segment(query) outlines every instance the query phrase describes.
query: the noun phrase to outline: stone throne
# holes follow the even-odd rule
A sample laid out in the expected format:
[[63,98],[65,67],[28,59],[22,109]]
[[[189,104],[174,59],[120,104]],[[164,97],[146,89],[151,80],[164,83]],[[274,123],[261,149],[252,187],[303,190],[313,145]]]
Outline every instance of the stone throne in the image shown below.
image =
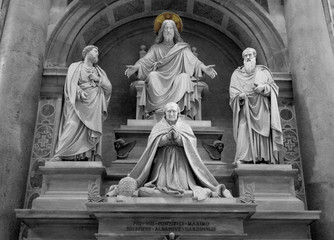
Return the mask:
[[[141,98],[143,93],[143,89],[145,86],[145,81],[141,80],[137,80],[133,82],[132,82],[130,86],[130,92],[132,96],[136,95],[136,119],[153,119],[157,120],[161,119],[161,115],[155,114],[150,115],[150,113],[146,112],[143,108],[139,106],[140,98]],[[202,120],[202,106],[201,102],[203,96],[208,94],[209,90],[208,85],[200,79],[196,79],[194,76],[191,81],[196,82],[195,90],[198,97],[198,101],[199,106],[198,107],[198,111],[194,119],[198,121]],[[142,58],[146,53],[146,48],[145,44],[140,46],[139,57]],[[195,56],[198,56],[197,49],[196,47],[192,47],[191,49]]]

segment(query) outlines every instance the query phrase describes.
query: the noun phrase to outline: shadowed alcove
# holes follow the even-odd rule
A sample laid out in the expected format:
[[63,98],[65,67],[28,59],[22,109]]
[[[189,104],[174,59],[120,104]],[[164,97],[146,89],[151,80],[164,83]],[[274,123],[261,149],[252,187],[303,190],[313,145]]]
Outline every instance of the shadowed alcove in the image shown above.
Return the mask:
[[145,45],[147,51],[153,43],[155,38],[153,27],[155,17],[165,11],[172,11],[180,15],[183,21],[183,31],[180,36],[192,47],[196,47],[199,59],[207,65],[214,64],[218,75],[214,80],[205,75],[201,80],[207,83],[210,91],[203,96],[202,103],[202,119],[211,121],[213,126],[224,128],[223,142],[226,144],[223,153],[223,160],[232,161],[235,150],[235,145],[232,133],[232,112],[229,106],[229,85],[230,77],[234,69],[242,64],[241,51],[250,45],[258,50],[257,62],[268,66],[274,71],[285,71],[287,67],[284,44],[279,34],[274,29],[264,10],[253,3],[225,2],[218,3],[214,1],[186,1],[182,2],[170,1],[165,2],[157,1],[148,2],[139,0],[137,1],[106,1],[93,3],[85,1],[74,1],[68,6],[69,10],[67,15],[60,21],[50,36],[45,67],[67,67],[73,62],[81,60],[81,52],[84,46],[93,44],[99,47],[99,64],[106,72],[113,86],[112,97],[108,108],[109,114],[108,118],[104,123],[103,156],[108,158],[110,150],[113,146],[113,129],[126,123],[127,119],[134,119],[136,112],[136,94],[130,91],[130,83],[138,79],[134,77],[127,79],[124,74],[127,65],[135,63],[139,58],[140,45]]

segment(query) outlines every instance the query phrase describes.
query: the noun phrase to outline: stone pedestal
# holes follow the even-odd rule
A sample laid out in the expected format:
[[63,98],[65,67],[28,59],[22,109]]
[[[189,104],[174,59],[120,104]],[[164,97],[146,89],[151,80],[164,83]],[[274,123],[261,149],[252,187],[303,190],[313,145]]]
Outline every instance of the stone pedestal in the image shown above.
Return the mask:
[[64,239],[69,240],[94,239],[94,235],[97,231],[97,224],[96,219],[87,213],[85,204],[88,202],[88,185],[93,182],[97,185],[98,194],[105,194],[101,190],[101,185],[105,170],[101,162],[75,162],[69,161],[67,162],[46,162],[45,167],[40,167],[40,171],[43,175],[43,183],[41,196],[35,199],[32,204],[32,209],[16,209],[16,216],[27,225],[29,229],[28,234],[28,240],[47,239],[57,240]]
[[244,221],[245,231],[248,235],[247,239],[310,239],[309,233],[309,225],[320,218],[320,211],[309,211],[305,210],[304,203],[296,197],[295,190],[294,179],[298,170],[292,169],[292,165],[262,165],[244,164],[236,167],[232,175],[235,185],[236,196],[243,200],[247,200],[253,199],[257,205],[256,212],[248,219]]
[[247,197],[250,193],[251,188],[253,188],[255,201],[258,205],[257,210],[272,210],[295,211],[304,211],[304,204],[300,199],[296,198],[294,182],[294,178],[299,170],[293,169],[291,165],[283,165],[243,164],[239,164],[235,169],[232,177],[235,183],[235,193],[241,198]]
[[32,209],[44,210],[86,210],[85,204],[88,200],[88,189],[90,183],[96,183],[98,187],[98,195],[105,194],[101,186],[103,174],[105,176],[106,171],[101,162],[73,162],[71,161],[67,162],[61,161],[63,162],[46,162],[45,167],[40,167],[40,171],[43,175],[43,182],[41,196],[34,200],[32,205]]
[[[29,227],[27,240],[75,240],[88,239],[92,240],[139,239],[174,239],[193,239],[224,239],[228,240],[265,239],[279,239],[284,240],[309,239],[308,232],[309,225],[314,221],[320,218],[320,211],[305,211],[303,202],[296,198],[294,191],[294,179],[295,171],[288,165],[239,165],[232,175],[235,185],[234,199],[218,198],[211,198],[200,202],[191,198],[177,198],[173,197],[165,198],[158,197],[154,198],[149,197],[133,198],[120,196],[112,198],[108,198],[108,202],[96,203],[89,203],[87,198],[88,186],[89,181],[95,181],[98,193],[102,195],[101,186],[106,184],[107,179],[103,178],[105,170],[100,162],[48,162],[40,170],[43,174],[43,194],[32,202],[32,209],[16,209],[16,216]],[[248,196],[252,196],[255,203],[244,201]],[[254,185],[252,193],[248,185]],[[227,173],[220,173],[221,176]]]
[[190,198],[129,198],[125,197],[121,199],[115,198],[109,198],[107,203],[91,203],[87,204],[87,210],[97,218],[99,223],[99,230],[95,237],[99,240],[109,240],[122,239],[126,240],[135,239],[170,239],[169,234],[175,234],[175,239],[180,239],[184,240],[189,239],[193,240],[200,239],[224,239],[228,240],[233,239],[246,239],[247,234],[245,234],[243,224],[244,219],[249,218],[255,211],[256,204],[245,204],[237,203],[237,199],[227,199],[221,198],[213,199],[209,199],[199,202]]
[[[20,209],[15,210],[17,216],[28,228],[28,237],[24,240],[96,240],[95,235],[94,235],[98,230],[98,223],[95,218],[89,215],[86,211],[73,209],[74,210],[42,210]],[[52,209],[51,205],[49,208]]]
[[320,218],[320,211],[265,211],[257,210],[255,214],[251,218],[244,220],[244,228],[246,233],[248,234],[247,239],[251,239],[280,240],[307,240],[311,239],[309,232],[309,228],[312,223]]

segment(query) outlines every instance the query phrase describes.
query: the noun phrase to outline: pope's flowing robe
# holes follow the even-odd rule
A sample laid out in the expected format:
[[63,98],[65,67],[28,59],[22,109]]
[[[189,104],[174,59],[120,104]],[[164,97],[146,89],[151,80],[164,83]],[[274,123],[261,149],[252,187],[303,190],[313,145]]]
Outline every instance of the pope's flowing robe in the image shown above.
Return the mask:
[[[76,158],[91,158],[97,156],[101,157],[101,152],[102,128],[103,122],[107,117],[107,108],[110,98],[112,87],[105,72],[100,67],[96,65],[94,69],[100,78],[100,83],[95,83],[89,80],[88,74],[89,75],[82,62],[77,62],[70,65],[65,81],[64,92],[64,101],[63,111],[61,119],[58,137],[58,141],[54,157],[67,158],[71,159]],[[80,95],[83,90],[88,94],[88,99],[85,101],[82,100]],[[94,156],[90,156],[92,152]]]
[[[231,78],[230,89],[230,105],[233,111],[233,133],[236,144],[236,149],[235,162],[242,161],[248,162],[253,161],[255,162],[263,160],[272,163],[278,163],[278,152],[282,149],[283,141],[282,132],[279,112],[277,100],[278,92],[278,87],[275,83],[272,75],[270,71],[267,67],[261,65],[257,65],[254,73],[250,74],[246,73],[244,68],[239,68],[234,71]],[[253,89],[255,86],[264,84],[265,88],[263,94],[256,93]],[[241,100],[239,96],[242,92],[246,94],[245,100]]]
[[[134,168],[130,173],[129,176],[136,180],[138,188],[143,187],[147,189],[157,190],[162,193],[180,197],[187,196],[186,192],[191,192],[190,196],[198,200],[202,200],[208,197],[217,197],[219,196],[232,197],[223,184],[219,184],[214,177],[206,167],[202,161],[197,151],[197,141],[190,126],[179,119],[175,125],[170,125],[164,118],[153,127],[149,137],[147,146],[138,162]],[[181,146],[171,145],[161,146],[162,138],[166,134],[172,129],[181,136]]]
[[182,112],[185,108],[187,112],[192,118],[196,115],[199,103],[198,104],[197,85],[192,80],[202,77],[201,65],[204,64],[192,53],[188,44],[180,41],[173,46],[169,46],[162,43],[153,45],[144,57],[137,61],[136,65],[139,65],[138,76],[139,78],[146,81],[146,86],[143,90],[139,105],[144,106],[146,112],[161,111],[166,104],[170,102],[177,102]]

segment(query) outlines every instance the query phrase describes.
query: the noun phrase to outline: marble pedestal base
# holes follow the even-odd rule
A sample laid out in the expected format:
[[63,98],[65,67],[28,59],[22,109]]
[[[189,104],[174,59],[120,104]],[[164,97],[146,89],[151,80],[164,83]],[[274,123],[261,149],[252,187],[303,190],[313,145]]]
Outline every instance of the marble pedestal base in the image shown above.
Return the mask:
[[28,232],[26,240],[74,240],[95,239],[94,235],[97,231],[98,224],[95,218],[89,215],[86,210],[86,204],[88,200],[88,189],[89,184],[94,182],[97,186],[100,195],[101,193],[101,184],[106,171],[101,162],[82,162],[62,161],[60,162],[46,162],[45,166],[40,167],[39,171],[43,174],[43,183],[41,195],[32,201],[32,209],[16,209],[16,215],[28,228]]
[[257,210],[272,210],[295,211],[301,211],[305,210],[304,203],[296,197],[294,182],[294,179],[297,173],[297,169],[292,169],[292,165],[287,165],[245,164],[241,164],[236,167],[232,175],[235,183],[234,186],[236,195],[242,198],[247,195],[251,185],[253,185],[254,190],[253,194],[256,202],[258,205]]
[[106,173],[105,167],[99,162],[62,161],[60,162],[46,162],[45,166],[40,167],[39,171],[43,174],[43,182],[41,195],[34,200],[32,204],[32,209],[37,210],[73,211],[79,211],[86,210],[85,204],[88,200],[88,194],[89,184],[93,183],[97,185],[99,195],[104,194],[104,190],[102,186],[103,177]]
[[116,198],[108,198],[108,203],[86,203],[88,212],[96,217],[99,223],[98,232],[95,237],[99,240],[111,240],[122,239],[126,240],[135,239],[173,239],[170,235],[175,235],[175,239],[190,239],[194,240],[199,239],[224,239],[228,240],[243,239],[248,235],[244,233],[243,221],[255,212],[256,204],[245,204],[237,203],[237,199],[213,198],[199,202],[190,198],[151,198],[147,197],[139,198],[133,198],[123,197],[122,199]]
[[292,165],[262,165],[244,164],[236,167],[232,175],[234,182],[235,192],[240,199],[249,200],[249,196],[252,195],[254,200],[257,205],[256,212],[248,219],[244,221],[245,232],[248,234],[247,239],[289,239],[293,240],[298,239],[311,239],[309,233],[309,225],[320,218],[320,211],[309,211],[305,210],[304,202],[296,197],[294,179],[297,173],[297,169],[292,169]]
[[[176,198],[148,197],[130,198],[124,197],[108,198],[108,202],[98,203],[88,203],[88,182],[95,182],[97,187],[97,194],[103,195],[103,191],[99,191],[106,185],[105,169],[100,162],[49,162],[39,170],[43,173],[43,190],[41,195],[32,202],[32,209],[16,209],[16,215],[28,228],[26,240],[111,240],[120,239],[124,240],[135,239],[179,240],[190,239],[194,240],[198,239],[241,240],[252,239],[283,240],[310,239],[309,232],[309,225],[320,217],[320,211],[308,211],[304,209],[304,204],[296,196],[294,190],[294,181],[295,171],[290,166],[282,165],[241,165],[234,169],[233,175],[235,190],[234,199],[212,198],[200,202],[191,198]],[[248,186],[254,184],[254,197],[255,203],[240,203],[240,200],[248,196]]]
[[60,162],[46,162],[45,166],[40,167],[40,171],[43,175],[43,182],[41,195],[32,202],[32,209],[48,209],[65,210],[81,210],[85,209],[85,204],[88,198],[88,192],[89,184],[93,183],[97,184],[99,194],[103,194],[102,183],[102,179],[106,172],[105,167],[99,162],[62,161]]

